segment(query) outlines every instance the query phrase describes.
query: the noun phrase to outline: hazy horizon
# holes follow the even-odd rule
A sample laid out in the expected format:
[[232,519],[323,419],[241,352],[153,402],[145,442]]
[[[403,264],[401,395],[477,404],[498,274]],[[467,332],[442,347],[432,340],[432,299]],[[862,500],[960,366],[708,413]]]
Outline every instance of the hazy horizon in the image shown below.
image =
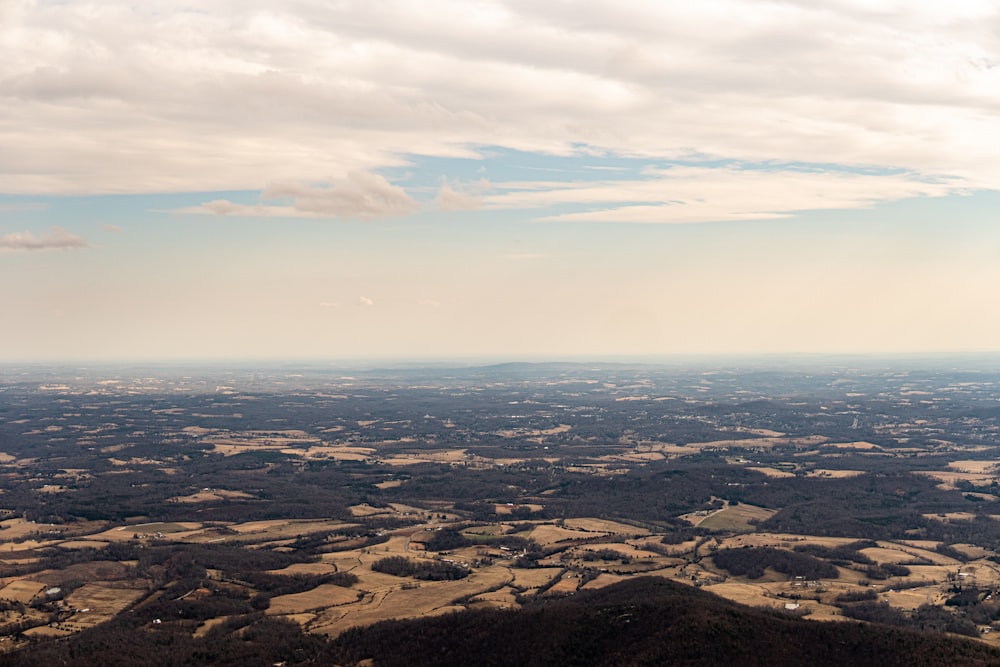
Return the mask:
[[141,375],[148,373],[163,373],[170,375],[205,372],[237,375],[246,372],[274,373],[291,377],[301,374],[404,372],[413,371],[444,372],[454,371],[538,369],[565,367],[603,369],[613,368],[702,370],[706,373],[758,371],[855,371],[859,370],[915,372],[929,371],[990,372],[1000,369],[1000,353],[906,354],[805,354],[729,355],[664,355],[656,357],[635,357],[624,355],[596,357],[445,357],[299,358],[234,358],[144,359],[48,360],[0,361],[0,371],[18,374],[96,373],[101,377]]
[[169,2],[17,0],[0,4],[0,249],[0,363],[328,359],[523,360],[802,355],[942,356],[1000,352],[1000,310],[992,306],[1000,283],[1000,119],[1000,8],[987,2],[716,1],[692,4],[635,2],[526,3],[515,0],[266,5],[220,0],[191,9]]

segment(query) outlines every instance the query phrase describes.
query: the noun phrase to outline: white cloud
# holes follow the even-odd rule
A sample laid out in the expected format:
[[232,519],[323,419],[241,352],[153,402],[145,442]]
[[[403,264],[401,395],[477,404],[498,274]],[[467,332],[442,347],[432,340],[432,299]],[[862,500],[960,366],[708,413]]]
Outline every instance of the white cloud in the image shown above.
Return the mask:
[[54,226],[40,236],[35,236],[31,231],[8,233],[0,237],[0,252],[33,251],[38,251],[64,249],[74,249],[88,247],[87,241],[59,227]]
[[322,308],[338,308],[340,303],[327,301],[323,301],[318,304]]
[[121,233],[124,231],[122,227],[112,224],[108,223],[101,226],[102,230],[113,233]]
[[265,199],[292,198],[294,208],[307,214],[323,216],[345,217],[366,219],[410,213],[417,209],[417,204],[402,188],[392,185],[383,176],[362,172],[351,172],[345,181],[327,188],[318,188],[289,183],[269,186],[262,195]]
[[[566,154],[587,146],[626,154],[668,157],[699,155],[750,161],[800,161],[889,166],[959,177],[981,187],[1000,188],[1000,49],[996,3],[864,3],[847,0],[722,0],[707,3],[589,0],[567,3],[515,0],[342,3],[287,2],[280,6],[221,0],[188,11],[170,0],[53,3],[27,0],[0,4],[0,88],[3,189],[12,193],[81,194],[112,192],[256,190],[263,183],[312,183],[317,173],[341,179],[349,173],[402,164],[402,154],[467,155],[467,146],[489,145]],[[349,205],[320,193],[302,199],[323,211]]]
[[358,296],[358,305],[362,307],[371,307],[375,305],[374,300],[366,296]]
[[344,181],[325,187],[317,187],[291,183],[276,184],[267,187],[262,194],[264,200],[292,199],[289,205],[262,204],[250,205],[239,204],[226,200],[213,200],[199,206],[180,209],[174,212],[186,214],[207,214],[227,216],[266,217],[287,217],[348,218],[368,220],[381,217],[404,215],[415,211],[419,206],[402,188],[392,185],[383,176],[362,172],[351,172]]

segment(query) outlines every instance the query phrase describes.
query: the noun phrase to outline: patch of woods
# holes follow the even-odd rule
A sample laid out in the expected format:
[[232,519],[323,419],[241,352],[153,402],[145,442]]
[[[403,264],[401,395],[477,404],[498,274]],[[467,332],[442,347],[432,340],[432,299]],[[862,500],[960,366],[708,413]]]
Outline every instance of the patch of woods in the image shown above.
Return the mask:
[[672,523],[659,542],[666,545],[672,545],[681,544],[688,541],[696,540],[712,533],[707,529],[695,526],[691,526],[681,520],[676,520],[676,522]]
[[424,545],[427,551],[440,552],[445,552],[472,545],[488,546],[505,550],[513,553],[520,552],[510,564],[515,568],[537,568],[539,560],[556,551],[545,551],[536,541],[512,533],[533,528],[533,524],[522,524],[511,527],[507,534],[497,535],[487,535],[479,534],[467,535],[454,527],[444,527],[437,530],[434,534]]
[[869,540],[861,540],[851,543],[833,546],[828,546],[813,544],[796,546],[795,551],[809,554],[825,559],[834,565],[862,570],[870,580],[884,580],[894,577],[907,577],[911,572],[909,568],[902,564],[892,563],[877,563],[859,550],[866,548],[873,548],[879,546],[876,542]]
[[431,538],[424,545],[426,550],[438,552],[451,550],[468,546],[473,543],[469,539],[458,530],[452,527],[445,527],[435,531]]
[[585,550],[581,553],[581,558],[584,562],[603,561],[613,561],[620,560],[622,564],[627,564],[631,562],[631,558],[625,554],[610,548],[603,548],[595,551]]
[[352,587],[358,580],[357,576],[349,572],[335,572],[323,574],[279,574],[259,571],[243,573],[240,577],[241,581],[259,591],[266,592],[274,596],[287,595],[307,591],[322,585],[330,584],[345,587]]
[[716,565],[736,576],[744,576],[750,579],[760,578],[768,568],[789,576],[812,580],[825,579],[835,579],[839,577],[837,566],[863,571],[868,579],[878,581],[907,576],[912,572],[905,565],[893,563],[877,563],[859,550],[877,546],[875,542],[862,540],[846,544],[831,546],[812,544],[798,545],[791,551],[769,547],[746,547],[735,549],[724,549],[715,552],[712,557]]
[[372,563],[371,568],[375,571],[401,577],[412,577],[420,580],[435,581],[456,580],[461,579],[469,575],[469,569],[457,564],[439,560],[415,560],[400,556],[388,556]]
[[265,572],[248,572],[240,575],[239,583],[247,585],[259,592],[250,600],[251,607],[255,610],[264,610],[270,606],[270,600],[275,597],[299,593],[311,590],[321,585],[331,584],[348,588],[354,585],[358,580],[357,576],[348,572],[336,572],[324,574],[277,574]]
[[835,566],[828,562],[807,554],[768,547],[747,547],[736,549],[723,549],[715,552],[712,556],[714,563],[734,575],[755,579],[762,577],[768,568],[789,576],[813,580],[818,579],[833,579],[839,577],[839,572]]

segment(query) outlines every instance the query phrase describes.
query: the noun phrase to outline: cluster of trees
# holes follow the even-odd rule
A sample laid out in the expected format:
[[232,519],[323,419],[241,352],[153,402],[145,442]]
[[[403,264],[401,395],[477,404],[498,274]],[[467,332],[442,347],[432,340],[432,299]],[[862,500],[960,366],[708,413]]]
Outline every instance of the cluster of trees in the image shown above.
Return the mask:
[[660,541],[664,545],[674,545],[701,538],[712,533],[708,529],[687,525],[673,525],[663,536]]
[[852,603],[873,601],[878,599],[878,592],[873,588],[866,588],[862,590],[848,591],[840,594],[834,599],[834,604],[840,606]]
[[581,555],[582,559],[587,562],[599,560],[608,561],[620,560],[624,564],[631,562],[631,558],[613,549],[608,548],[605,548],[594,551],[588,550],[584,550]]
[[927,604],[921,606],[911,614],[907,614],[883,602],[863,601],[857,603],[840,605],[843,615],[872,623],[929,632],[945,632],[979,638],[979,633],[975,623],[964,614],[955,614],[948,609]]
[[836,567],[825,561],[803,553],[768,547],[746,547],[738,549],[723,549],[715,552],[712,557],[715,564],[737,576],[745,576],[751,579],[757,579],[764,575],[765,569],[770,568],[787,575],[809,579],[838,579],[839,573]]
[[421,580],[436,581],[461,579],[469,575],[470,570],[457,564],[438,560],[414,560],[401,556],[389,556],[374,562],[371,566],[372,570],[400,577],[411,577]]
[[259,591],[266,592],[274,596],[286,595],[310,590],[321,585],[330,584],[348,588],[354,585],[358,580],[357,576],[350,572],[337,572],[322,574],[275,574],[270,572],[258,571],[243,573],[240,578],[244,582]]
[[436,530],[429,541],[425,542],[425,550],[438,552],[451,550],[461,548],[470,545],[471,541],[457,529],[450,527],[446,527]]
[[308,591],[325,584],[330,584],[348,588],[354,585],[358,580],[357,576],[349,572],[337,572],[325,574],[277,574],[259,571],[242,573],[240,583],[250,586],[259,592],[249,601],[254,610],[263,610],[268,608],[273,597],[298,593]]
[[796,545],[793,550],[829,560],[836,565],[848,567],[853,564],[871,565],[875,562],[866,555],[860,552],[860,549],[878,547],[877,542],[870,540],[860,540],[850,543],[831,546],[816,544]]
[[861,553],[861,549],[877,547],[877,542],[870,540],[862,540],[851,543],[831,546],[812,544],[795,546],[795,551],[805,553],[826,559],[833,564],[844,567],[851,567],[864,566],[863,570],[869,579],[878,580],[884,580],[893,577],[904,577],[910,574],[909,568],[902,564],[892,563],[877,563],[865,554]]
[[873,580],[885,580],[894,577],[903,577],[908,576],[911,572],[909,568],[902,564],[890,563],[868,565],[864,570],[867,577]]
[[995,597],[995,591],[971,586],[972,587],[956,588],[952,590],[953,596],[946,601],[946,605],[952,608],[958,608],[961,614],[976,624],[988,625],[1000,619],[1000,602]]

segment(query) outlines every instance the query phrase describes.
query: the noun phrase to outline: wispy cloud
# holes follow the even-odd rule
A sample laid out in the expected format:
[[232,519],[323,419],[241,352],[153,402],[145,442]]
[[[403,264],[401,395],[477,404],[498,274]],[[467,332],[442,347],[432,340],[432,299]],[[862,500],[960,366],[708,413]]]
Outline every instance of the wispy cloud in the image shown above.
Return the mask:
[[45,210],[48,205],[42,202],[8,202],[4,203],[0,203],[0,213],[20,212],[31,211]]
[[113,233],[121,233],[124,231],[123,228],[117,225],[108,223],[101,226],[102,230]]
[[400,187],[393,185],[380,175],[353,171],[345,180],[325,187],[321,187],[292,183],[273,184],[267,187],[261,196],[264,201],[291,200],[289,204],[271,204],[265,203],[250,205],[235,203],[228,200],[213,200],[199,206],[180,209],[174,212],[185,214],[206,214],[227,216],[344,218],[368,220],[383,217],[398,216],[413,212],[418,209],[418,203]]
[[473,210],[481,208],[483,204],[483,199],[485,195],[491,188],[490,182],[486,179],[482,179],[468,187],[460,183],[452,184],[446,178],[438,191],[437,200],[438,206],[443,210],[450,211]]
[[369,297],[365,296],[359,296],[357,302],[358,306],[365,307],[371,307],[375,305],[375,303],[373,299]]
[[174,210],[172,213],[194,215],[209,215],[243,217],[317,217],[308,215],[292,206],[284,206],[257,204],[251,205],[237,203],[227,200],[212,200],[195,207],[188,207]]
[[499,193],[486,198],[487,208],[542,210],[552,207],[586,207],[583,211],[561,212],[540,216],[540,220],[570,222],[689,223],[778,218],[809,210],[866,208],[878,203],[916,197],[938,197],[969,192],[971,185],[959,179],[930,178],[911,173],[883,174],[824,169],[775,168],[757,165],[748,167],[680,167],[646,170],[642,179],[625,181],[533,182],[496,184]]
[[29,231],[10,233],[0,236],[0,252],[19,252],[75,249],[88,247],[88,243],[84,239],[69,232],[62,228],[53,226],[38,237]]
[[441,302],[433,299],[418,299],[416,302],[417,305],[435,308],[441,307]]

